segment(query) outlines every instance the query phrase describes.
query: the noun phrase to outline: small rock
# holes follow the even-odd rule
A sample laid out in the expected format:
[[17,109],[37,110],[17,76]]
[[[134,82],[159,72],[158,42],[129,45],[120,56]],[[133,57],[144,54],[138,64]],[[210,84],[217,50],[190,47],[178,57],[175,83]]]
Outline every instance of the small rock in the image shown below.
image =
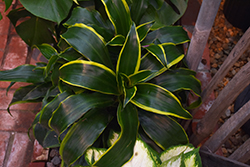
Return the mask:
[[224,112],[221,116],[221,117],[224,121],[227,117],[225,113]]
[[229,117],[231,116],[231,112],[228,108],[225,113],[226,116]]
[[225,42],[222,46],[224,50],[227,50],[228,48],[228,46]]
[[47,167],[56,167],[52,164],[54,163],[48,162],[46,164]]
[[212,69],[210,71],[212,75],[215,75],[218,70],[214,68],[210,68]]
[[220,59],[221,57],[221,55],[217,53],[217,55],[216,53],[214,57],[217,59]]
[[56,149],[52,149],[50,152],[50,157],[52,157],[52,158],[59,155],[59,153]]
[[226,148],[222,148],[222,152],[225,154],[229,153],[228,152]]
[[210,58],[210,63],[212,64],[217,63],[217,60],[213,57]]
[[233,76],[236,74],[236,71],[233,69],[231,72]]
[[230,149],[232,148],[232,142],[231,144],[230,140],[228,140],[224,143],[225,147],[225,148]]
[[249,136],[247,134],[243,136],[242,137],[243,142],[247,141],[249,138]]
[[225,62],[223,61],[225,61],[227,57],[224,55],[221,59],[221,61]]
[[236,147],[239,143],[238,140],[233,136],[232,137],[231,135],[230,140]]
[[240,63],[237,62],[233,65],[236,67],[240,67]]
[[59,165],[61,161],[59,157],[57,156],[56,156],[50,161],[55,165]]
[[216,68],[218,67],[218,64],[214,63],[214,65],[213,63],[211,67]]
[[231,153],[234,151],[231,149],[227,149],[228,153],[232,154]]

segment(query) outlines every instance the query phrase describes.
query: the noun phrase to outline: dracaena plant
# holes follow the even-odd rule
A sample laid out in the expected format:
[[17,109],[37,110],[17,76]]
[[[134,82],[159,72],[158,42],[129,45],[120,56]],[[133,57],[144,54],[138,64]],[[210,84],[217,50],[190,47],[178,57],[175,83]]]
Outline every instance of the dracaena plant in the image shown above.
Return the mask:
[[[17,89],[9,106],[19,103],[32,102],[42,102],[41,111],[37,114],[32,126],[34,135],[41,145],[45,147],[60,147],[60,153],[63,163],[68,166],[83,165],[87,162],[83,159],[86,151],[92,148],[102,149],[103,153],[92,163],[87,165],[98,166],[121,166],[130,160],[133,156],[136,140],[144,141],[158,152],[165,150],[172,146],[183,144],[188,144],[188,136],[178,122],[181,119],[191,119],[192,117],[187,110],[196,107],[200,104],[200,82],[194,77],[195,73],[185,67],[183,44],[189,41],[187,34],[182,27],[173,25],[183,14],[187,6],[187,0],[171,0],[167,2],[160,0],[93,0],[82,1],[78,0],[19,0],[24,7],[12,10],[8,15],[20,37],[32,48],[38,48],[43,55],[49,61],[39,63],[35,66],[31,65],[23,65],[9,71],[0,71],[0,81],[12,81],[10,87],[16,82],[27,82],[31,84]],[[189,105],[186,100],[189,93],[198,96],[197,101]],[[109,142],[115,132],[120,134],[114,142]],[[6,7],[12,0],[5,0]]]

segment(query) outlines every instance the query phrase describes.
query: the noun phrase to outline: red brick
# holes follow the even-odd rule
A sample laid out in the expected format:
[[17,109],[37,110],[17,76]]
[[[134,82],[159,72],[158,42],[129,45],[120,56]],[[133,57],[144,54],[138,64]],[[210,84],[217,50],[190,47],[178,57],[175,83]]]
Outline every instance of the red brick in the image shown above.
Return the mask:
[[[13,89],[17,89],[21,87],[29,85],[31,83],[17,82],[10,88]],[[7,87],[8,89],[8,85],[9,86],[11,82],[4,81],[0,81],[0,88],[6,89]]]
[[1,69],[1,65],[3,58],[4,51],[2,50],[0,50],[0,71]]
[[202,61],[199,65],[198,67],[198,71],[209,70],[210,70],[210,62],[209,51],[209,47],[207,43],[202,56]]
[[48,60],[41,54],[39,50],[35,48],[33,51],[32,56],[30,62],[30,64],[35,65],[36,65],[37,62],[48,62]]
[[[4,89],[0,89],[0,109],[5,110],[9,107],[8,106],[12,99],[14,92],[14,90],[10,90],[6,96],[6,90]],[[39,103],[25,103],[21,104],[16,104],[11,106],[10,109],[11,111],[16,110],[21,110],[36,111],[40,110],[40,108],[41,104]]]
[[14,36],[13,38],[12,36],[10,43],[8,47],[9,47],[8,53],[4,63],[3,69],[12,69],[20,65],[23,65],[25,63],[28,51],[27,45],[26,44],[20,37]]
[[10,133],[6,132],[0,132],[0,165],[1,167],[3,166],[3,162],[6,154],[8,143],[9,143]]
[[200,71],[202,72],[197,72],[196,77],[198,79],[201,81],[201,87],[203,91],[207,86],[211,80],[211,78],[212,78],[210,73],[205,71]]
[[31,160],[31,150],[30,145],[32,145],[32,141],[29,138],[27,134],[28,133],[16,133],[14,139],[10,154],[10,155],[8,159],[7,166],[5,167],[27,167]]
[[200,7],[200,5],[198,1],[196,0],[191,0],[188,2],[188,6],[186,11],[182,17],[181,19],[182,25],[195,25],[195,21],[196,22]]
[[47,161],[48,159],[49,149],[46,149],[41,146],[36,139],[34,142],[33,152],[32,161]]
[[45,167],[46,163],[47,162],[33,162],[29,164],[29,167]]
[[0,33],[1,35],[5,34],[6,35],[8,34],[10,22],[6,15],[7,14],[9,10],[7,12],[3,12],[5,11],[5,6],[4,4],[0,4],[0,12],[1,12],[3,17],[1,21],[0,22]]
[[35,115],[34,113],[27,111],[11,111],[12,116],[5,110],[0,110],[0,131],[9,131],[24,132],[26,133],[31,125],[34,119]]
[[195,119],[202,119],[206,113],[211,107],[213,103],[215,98],[214,99],[214,94],[213,94],[207,99],[209,100],[207,100],[200,105],[198,110],[194,116],[192,117]]
[[5,49],[7,41],[7,34],[6,34],[1,35],[0,33],[0,49],[3,50]]

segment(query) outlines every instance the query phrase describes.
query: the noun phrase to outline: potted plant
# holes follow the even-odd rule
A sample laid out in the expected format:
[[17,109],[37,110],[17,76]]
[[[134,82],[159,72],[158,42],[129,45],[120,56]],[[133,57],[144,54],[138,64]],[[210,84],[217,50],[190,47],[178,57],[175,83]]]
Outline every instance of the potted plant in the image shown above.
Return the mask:
[[[173,164],[188,166],[190,162],[197,167],[201,165],[198,150],[188,144],[188,138],[186,133],[179,123],[179,119],[192,119],[191,115],[187,110],[198,106],[201,102],[199,96],[201,92],[200,82],[194,77],[196,73],[185,67],[184,53],[182,44],[189,41],[187,34],[182,27],[173,25],[183,14],[187,6],[187,2],[183,0],[175,0],[166,2],[162,0],[139,0],[135,1],[127,0],[62,0],[58,1],[40,0],[35,1],[21,0],[23,7],[11,11],[8,15],[18,34],[31,48],[37,47],[48,61],[39,63],[35,66],[31,65],[23,65],[11,70],[0,71],[0,81],[12,81],[10,87],[16,82],[26,82],[31,84],[17,90],[9,106],[19,103],[32,102],[42,102],[42,109],[37,115],[31,127],[36,138],[43,147],[60,147],[60,153],[62,160],[62,166],[80,166],[84,165],[97,166],[141,166],[136,163],[148,160],[150,166],[167,166]],[[187,99],[189,92],[198,96],[198,100],[188,106]],[[12,2],[12,0],[5,0],[6,6]],[[141,156],[146,153],[146,159]]]

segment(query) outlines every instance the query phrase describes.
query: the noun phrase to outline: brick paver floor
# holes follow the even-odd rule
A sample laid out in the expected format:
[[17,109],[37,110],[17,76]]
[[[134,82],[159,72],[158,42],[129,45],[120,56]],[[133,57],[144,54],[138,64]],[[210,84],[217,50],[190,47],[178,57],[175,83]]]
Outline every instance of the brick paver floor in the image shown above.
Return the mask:
[[[38,145],[36,141],[35,145],[32,136],[30,140],[27,134],[28,129],[33,121],[35,115],[40,108],[40,104],[34,103],[18,104],[11,106],[10,111],[13,116],[10,116],[6,109],[11,101],[13,94],[18,87],[28,85],[25,83],[16,83],[10,90],[6,96],[6,89],[10,82],[0,82],[0,167],[27,167],[30,162],[35,159],[33,152],[39,154],[41,151],[41,146]],[[5,8],[4,2],[0,1],[0,11],[4,17],[0,22],[0,70],[7,70],[12,69],[18,66],[26,63],[30,64],[34,64],[39,61],[43,61],[42,57],[39,53],[35,51],[31,52],[31,50],[22,40],[16,33],[14,28],[10,22],[6,15],[9,12],[4,12]],[[10,9],[14,9],[21,6],[18,2],[14,1]]]

